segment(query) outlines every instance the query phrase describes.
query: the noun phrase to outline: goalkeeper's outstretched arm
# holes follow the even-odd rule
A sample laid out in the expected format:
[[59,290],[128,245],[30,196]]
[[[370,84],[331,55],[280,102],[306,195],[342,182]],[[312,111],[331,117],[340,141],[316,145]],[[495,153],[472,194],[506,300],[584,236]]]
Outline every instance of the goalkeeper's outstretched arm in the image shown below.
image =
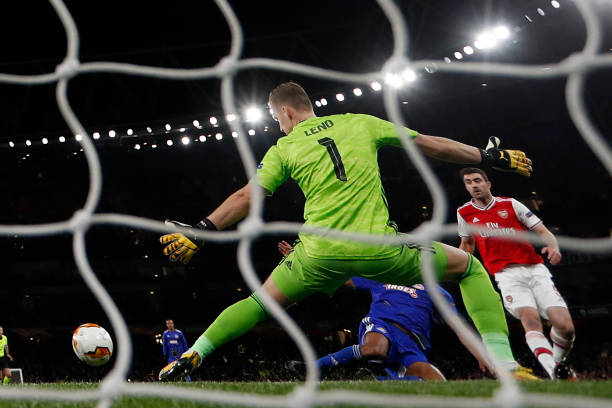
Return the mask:
[[248,215],[250,209],[251,191],[251,185],[249,183],[232,194],[218,207],[207,217],[215,226],[218,230],[222,230],[236,223]]

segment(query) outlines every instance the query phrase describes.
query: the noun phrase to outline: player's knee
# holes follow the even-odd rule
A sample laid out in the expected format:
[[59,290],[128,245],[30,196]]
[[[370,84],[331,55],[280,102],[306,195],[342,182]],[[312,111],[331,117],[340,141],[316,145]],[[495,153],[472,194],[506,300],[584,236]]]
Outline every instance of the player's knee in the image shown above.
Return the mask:
[[374,343],[372,344],[365,344],[361,346],[360,351],[364,359],[373,360],[379,359],[382,360],[386,359],[388,352],[388,347],[386,344],[378,343]]
[[569,339],[573,339],[575,335],[575,331],[572,320],[570,319],[566,319],[559,323],[554,326],[555,330],[557,334],[564,338]]

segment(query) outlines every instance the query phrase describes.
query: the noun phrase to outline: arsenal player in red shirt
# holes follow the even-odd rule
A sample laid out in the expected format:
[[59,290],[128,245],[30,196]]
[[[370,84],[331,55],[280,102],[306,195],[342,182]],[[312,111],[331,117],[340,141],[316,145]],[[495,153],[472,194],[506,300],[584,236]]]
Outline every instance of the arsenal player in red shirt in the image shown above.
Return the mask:
[[[566,377],[573,374],[563,362],[572,347],[575,338],[573,323],[565,302],[552,281],[551,274],[545,265],[543,259],[529,242],[503,240],[503,237],[529,230],[539,235],[546,245],[540,252],[547,257],[551,265],[557,265],[561,260],[561,255],[556,238],[545,226],[540,219],[523,204],[512,198],[494,197],[491,192],[491,183],[483,170],[476,168],[463,168],[460,173],[465,186],[473,199],[457,209],[458,228],[461,239],[460,248],[472,254],[477,246],[483,262],[489,273],[493,275],[502,294],[504,305],[508,312],[521,321],[525,331],[526,342],[551,379]],[[541,317],[550,321],[552,325],[550,336],[553,343],[552,347],[543,333]],[[486,232],[470,232],[468,225],[472,225],[487,229]]]

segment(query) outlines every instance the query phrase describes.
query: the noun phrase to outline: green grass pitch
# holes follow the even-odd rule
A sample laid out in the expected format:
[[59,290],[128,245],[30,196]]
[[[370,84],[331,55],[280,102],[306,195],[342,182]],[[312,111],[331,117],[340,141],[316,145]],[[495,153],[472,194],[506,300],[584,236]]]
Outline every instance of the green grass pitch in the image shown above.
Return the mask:
[[[343,390],[401,395],[430,395],[452,397],[490,397],[499,386],[498,382],[491,380],[475,380],[471,381],[450,381],[442,383],[435,383],[391,381],[384,382],[372,381],[323,381],[320,388],[324,391]],[[521,388],[526,392],[568,395],[609,399],[612,407],[612,381],[542,381],[521,383]],[[297,382],[194,382],[192,383],[176,383],[175,385],[191,390],[219,390],[272,395],[281,395],[290,393],[295,387],[301,384]],[[127,396],[116,399],[112,407],[123,408],[150,407],[155,408],[190,407],[220,407],[225,405],[199,403],[181,400]],[[96,402],[81,402],[77,403],[67,402],[23,400],[8,400],[0,399],[0,408],[51,408],[60,407],[75,408],[96,407]],[[11,385],[0,388],[0,396],[4,390],[11,388],[33,390],[94,390],[98,385],[93,383],[54,383],[52,384],[39,384]],[[354,405],[341,405],[346,408]]]

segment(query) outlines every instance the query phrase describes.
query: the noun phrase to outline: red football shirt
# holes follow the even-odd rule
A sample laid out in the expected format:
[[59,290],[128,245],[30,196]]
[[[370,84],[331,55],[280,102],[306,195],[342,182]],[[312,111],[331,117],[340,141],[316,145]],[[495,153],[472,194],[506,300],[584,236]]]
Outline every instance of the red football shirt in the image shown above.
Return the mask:
[[[512,235],[519,231],[531,230],[542,221],[524,205],[513,198],[493,197],[490,203],[484,208],[477,205],[473,200],[458,208],[457,213],[459,236],[464,237],[473,236],[484,264],[489,273],[493,275],[508,265],[513,264],[523,264],[530,265],[543,263],[542,257],[537,254],[534,248],[529,242],[511,241],[501,239],[496,237]],[[468,224],[488,228],[486,232],[477,232],[473,234],[466,228]]]

